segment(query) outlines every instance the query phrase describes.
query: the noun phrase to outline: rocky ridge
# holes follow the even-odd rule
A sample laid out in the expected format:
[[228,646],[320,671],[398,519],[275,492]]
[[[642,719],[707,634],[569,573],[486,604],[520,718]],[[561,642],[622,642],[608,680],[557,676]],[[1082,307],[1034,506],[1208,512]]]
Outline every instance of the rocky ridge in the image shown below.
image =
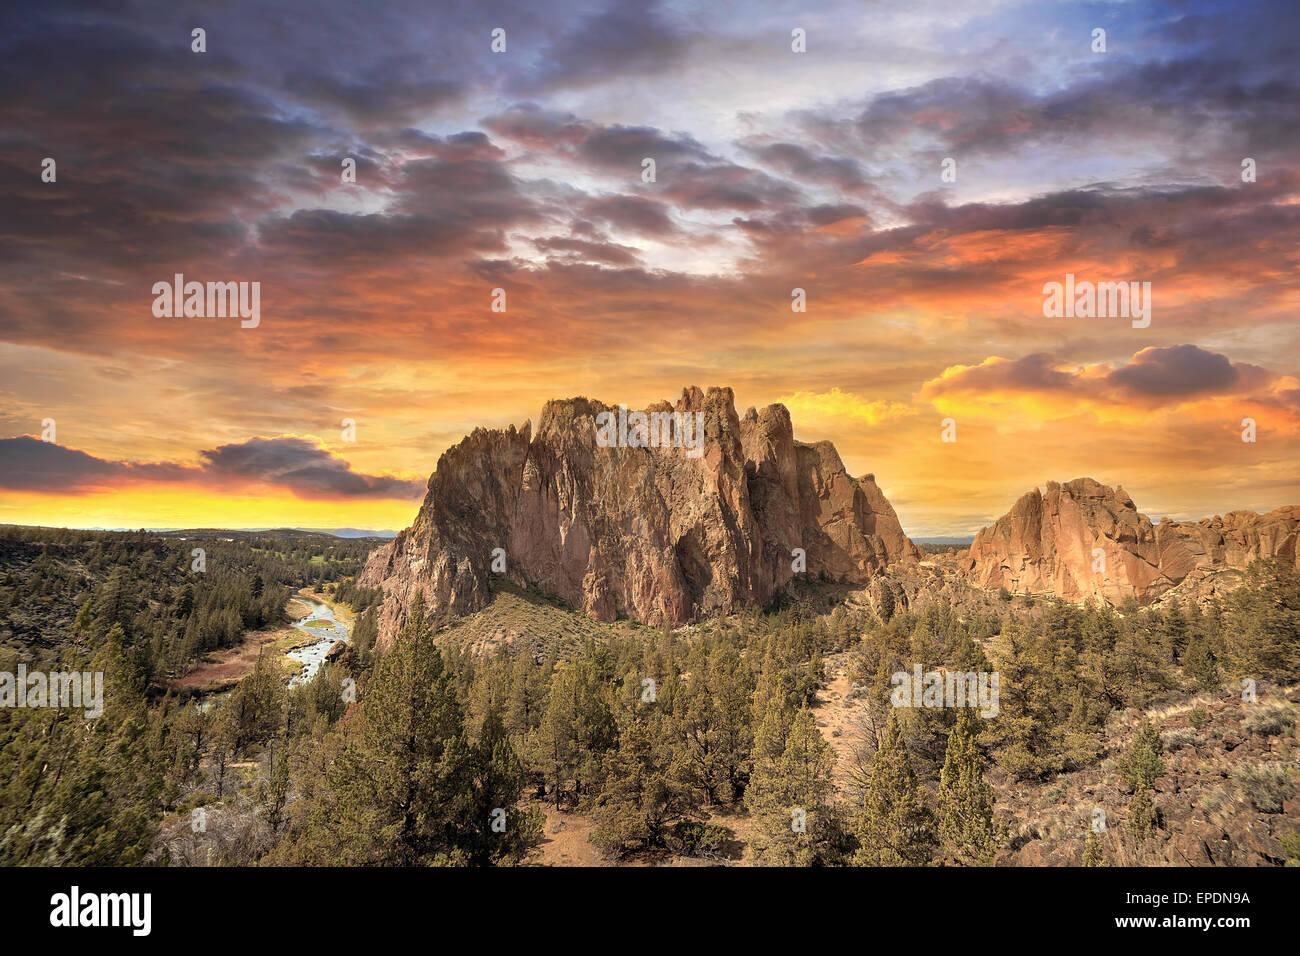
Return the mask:
[[974,585],[987,589],[1005,588],[1012,593],[1050,594],[1073,601],[1100,600],[1116,606],[1131,598],[1144,605],[1181,584],[1192,586],[1225,569],[1241,570],[1258,558],[1276,558],[1297,563],[1297,537],[1300,532],[1300,506],[1287,506],[1262,515],[1244,510],[1195,522],[1164,519],[1156,526],[1142,513],[1122,487],[1112,488],[1087,477],[1063,483],[1047,482],[1045,494],[1035,488],[1020,498],[1008,513],[978,533],[964,559],[963,572]]
[[806,576],[863,585],[892,562],[919,560],[919,555],[872,476],[851,477],[831,444],[795,442],[789,413],[781,404],[737,414],[730,388],[691,388],[674,404],[659,402],[644,412],[698,414],[705,438],[698,458],[683,447],[604,447],[598,439],[598,416],[618,409],[584,397],[547,402],[537,428],[478,429],[441,457],[413,525],[371,555],[357,583],[384,591],[379,640],[387,643],[401,627],[417,592],[433,610],[465,615],[483,607],[489,600],[494,550],[507,578],[553,595],[603,622],[626,616],[654,626],[672,626],[773,601],[795,576],[796,549],[803,549]]

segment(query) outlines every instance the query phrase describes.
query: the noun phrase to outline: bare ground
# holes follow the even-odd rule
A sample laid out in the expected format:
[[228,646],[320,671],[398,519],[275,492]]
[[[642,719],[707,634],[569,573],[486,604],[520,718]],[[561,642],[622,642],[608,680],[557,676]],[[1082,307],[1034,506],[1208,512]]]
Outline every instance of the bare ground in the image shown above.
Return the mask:
[[[253,671],[260,656],[269,647],[281,655],[297,646],[314,642],[316,638],[290,626],[286,625],[279,628],[247,631],[239,646],[210,653],[200,664],[184,676],[171,680],[166,684],[169,690],[190,694],[204,694],[228,690]],[[330,604],[339,620],[351,626],[352,614],[345,608],[306,592],[300,592],[291,598],[286,607],[286,615],[294,621],[310,612],[311,606],[299,595],[307,594],[311,599]],[[290,661],[296,671],[298,663]]]

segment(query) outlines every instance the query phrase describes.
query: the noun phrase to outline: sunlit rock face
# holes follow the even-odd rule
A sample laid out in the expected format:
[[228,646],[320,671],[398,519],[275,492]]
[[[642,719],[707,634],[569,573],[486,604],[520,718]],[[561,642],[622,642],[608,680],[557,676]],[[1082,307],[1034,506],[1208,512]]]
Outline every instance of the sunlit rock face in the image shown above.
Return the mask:
[[974,584],[989,589],[1005,588],[1014,593],[1044,593],[1075,601],[1094,599],[1117,605],[1130,598],[1145,604],[1191,576],[1222,568],[1243,568],[1256,558],[1280,556],[1295,562],[1300,507],[1282,508],[1265,515],[1242,511],[1197,522],[1163,521],[1155,527],[1120,486],[1113,489],[1088,477],[1064,483],[1048,482],[1044,494],[1035,489],[1023,496],[1007,514],[979,532],[970,548],[964,571]]
[[807,576],[861,584],[892,562],[918,560],[919,554],[873,479],[850,477],[832,445],[797,443],[788,411],[779,404],[737,415],[731,389],[691,387],[673,405],[664,402],[641,411],[648,419],[698,422],[703,443],[646,441],[631,428],[608,428],[611,421],[635,420],[636,414],[584,398],[548,402],[537,428],[478,429],[441,457],[413,525],[371,555],[358,583],[385,590],[379,639],[386,644],[403,626],[414,594],[421,592],[431,610],[463,614],[479,609],[488,601],[490,575],[498,573],[556,596],[602,621],[625,616],[656,626],[681,624],[743,607],[767,605],[796,574],[794,549],[803,549]]

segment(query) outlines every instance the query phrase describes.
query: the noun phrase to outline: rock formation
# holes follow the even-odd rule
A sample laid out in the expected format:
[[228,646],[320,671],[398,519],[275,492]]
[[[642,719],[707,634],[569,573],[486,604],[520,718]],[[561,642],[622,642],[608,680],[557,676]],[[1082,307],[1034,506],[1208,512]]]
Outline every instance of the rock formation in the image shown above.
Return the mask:
[[806,575],[861,584],[891,562],[920,558],[872,477],[851,478],[831,444],[795,442],[788,410],[777,404],[738,417],[730,388],[688,388],[675,405],[660,402],[645,412],[699,414],[705,440],[698,458],[682,447],[605,447],[598,440],[598,415],[618,409],[584,398],[547,402],[537,429],[477,430],[441,456],[413,525],[370,556],[358,584],[384,589],[379,640],[386,643],[401,628],[415,593],[422,592],[429,607],[463,615],[487,603],[495,548],[509,578],[556,596],[602,621],[625,615],[652,625],[676,625],[743,607],[767,605],[792,580],[792,549],[806,551]]
[[1121,487],[1111,488],[1088,477],[1064,483],[1048,482],[1045,495],[1035,489],[1023,496],[1007,514],[979,532],[969,550],[964,571],[976,586],[1013,592],[1051,594],[1070,600],[1098,599],[1117,605],[1131,597],[1145,604],[1184,581],[1224,568],[1243,568],[1258,557],[1278,557],[1295,562],[1300,508],[1291,506],[1262,515],[1241,511],[1196,522],[1163,521],[1155,527]]

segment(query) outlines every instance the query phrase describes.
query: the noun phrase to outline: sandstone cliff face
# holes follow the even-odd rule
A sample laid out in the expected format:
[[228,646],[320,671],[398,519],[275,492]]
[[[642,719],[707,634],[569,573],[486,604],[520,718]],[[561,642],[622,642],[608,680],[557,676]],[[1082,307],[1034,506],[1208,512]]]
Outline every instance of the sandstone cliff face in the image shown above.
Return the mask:
[[704,434],[703,453],[694,458],[681,447],[602,447],[597,441],[598,414],[618,409],[583,398],[548,402],[534,436],[529,429],[477,430],[441,457],[414,523],[370,557],[358,583],[385,590],[379,633],[385,643],[401,628],[417,591],[432,609],[464,614],[481,608],[488,600],[493,548],[505,549],[506,577],[557,596],[602,621],[625,615],[653,625],[672,625],[771,601],[793,577],[791,549],[805,549],[808,575],[862,583],[893,560],[915,560],[920,556],[873,480],[850,477],[831,444],[806,445],[794,441],[788,410],[778,404],[737,416],[731,390],[689,388],[675,404],[661,403],[645,411],[700,413]]
[[[1196,522],[1163,521],[1155,528],[1120,486],[1113,489],[1088,477],[1064,483],[1048,482],[1045,495],[1035,489],[1021,498],[1007,515],[979,532],[969,550],[964,571],[976,586],[1022,593],[1049,593],[1070,600],[1098,599],[1116,605],[1131,597],[1144,604],[1191,577],[1225,568],[1243,568],[1258,557],[1281,557],[1295,562],[1297,530],[1300,526],[1300,507],[1283,508],[1262,516],[1248,511]],[[1105,562],[1098,562],[1094,549],[1101,550]]]

